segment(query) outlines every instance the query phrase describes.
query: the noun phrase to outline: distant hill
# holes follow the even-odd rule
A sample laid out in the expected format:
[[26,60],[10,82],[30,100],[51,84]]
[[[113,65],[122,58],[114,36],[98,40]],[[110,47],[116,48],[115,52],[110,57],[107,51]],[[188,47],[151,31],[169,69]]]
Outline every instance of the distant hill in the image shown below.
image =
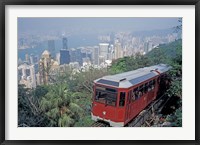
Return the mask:
[[137,37],[138,36],[150,36],[154,35],[163,36],[167,36],[165,35],[172,33],[170,34],[174,33],[174,29],[172,28],[168,28],[170,29],[160,29],[156,30],[144,31],[138,31],[132,32],[132,35]]
[[[180,40],[177,40],[171,43],[167,44],[163,44],[159,45],[159,46],[148,53],[147,52],[146,56],[154,60],[157,59],[156,57],[162,58],[161,62],[158,63],[168,63],[173,59],[177,57],[182,57],[182,39],[178,39]],[[154,62],[156,63],[155,60]]]

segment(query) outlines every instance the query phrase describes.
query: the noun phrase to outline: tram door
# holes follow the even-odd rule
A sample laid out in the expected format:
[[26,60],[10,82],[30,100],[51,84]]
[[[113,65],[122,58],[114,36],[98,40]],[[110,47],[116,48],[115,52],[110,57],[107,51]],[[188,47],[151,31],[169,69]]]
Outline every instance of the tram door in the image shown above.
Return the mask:
[[131,92],[130,90],[127,94],[126,99],[126,111],[125,109],[126,113],[125,111],[126,116],[125,119],[126,121],[130,119],[131,117]]

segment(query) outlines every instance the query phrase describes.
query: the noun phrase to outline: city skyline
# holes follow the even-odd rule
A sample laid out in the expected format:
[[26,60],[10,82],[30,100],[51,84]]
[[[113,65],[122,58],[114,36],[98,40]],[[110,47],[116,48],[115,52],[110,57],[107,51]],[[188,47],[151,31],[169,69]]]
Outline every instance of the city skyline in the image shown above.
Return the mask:
[[[33,27],[39,31],[41,29],[45,26],[47,27],[43,31],[49,29],[49,33],[39,34],[41,33],[32,34],[28,33],[21,37],[18,37],[18,68],[19,73],[18,80],[20,84],[24,84],[30,88],[34,88],[38,85],[51,83],[53,77],[66,66],[76,72],[89,69],[90,66],[100,69],[108,67],[112,65],[112,61],[125,57],[137,56],[137,54],[144,55],[156,48],[161,44],[168,44],[181,38],[181,31],[175,33],[174,28],[181,25],[180,18],[18,18],[18,36],[22,33],[22,27],[26,24],[26,27],[23,28],[25,31],[28,27],[30,31],[35,29]],[[140,33],[137,35],[133,32],[134,28],[138,27],[137,31],[142,29],[141,28],[152,31],[151,33]],[[166,30],[157,31],[153,28],[160,28],[170,29],[170,31]],[[68,26],[68,30],[62,30],[62,27],[66,24]],[[94,32],[95,35],[88,37],[86,35]],[[56,29],[52,29],[53,27],[63,31],[57,33]],[[75,24],[70,27],[69,24]],[[22,55],[26,57],[23,60]],[[95,31],[90,32],[93,28]],[[31,26],[27,24],[31,22]],[[97,32],[102,30],[102,33]],[[136,24],[132,26],[135,21]],[[113,25],[112,29],[109,28]],[[25,54],[22,53],[24,50]],[[107,33],[103,32],[107,31]]]

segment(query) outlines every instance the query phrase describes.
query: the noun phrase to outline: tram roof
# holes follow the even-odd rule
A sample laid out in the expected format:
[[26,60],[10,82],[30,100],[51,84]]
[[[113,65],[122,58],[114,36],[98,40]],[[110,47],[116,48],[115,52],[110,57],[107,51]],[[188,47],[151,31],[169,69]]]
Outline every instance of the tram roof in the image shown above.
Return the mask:
[[138,84],[149,79],[154,77],[167,71],[171,68],[171,66],[164,64],[157,64],[159,65],[149,66],[151,67],[146,67],[131,71],[118,74],[114,75],[111,75],[105,76],[94,81],[96,83],[107,85],[115,87],[125,88],[129,88],[130,87]]

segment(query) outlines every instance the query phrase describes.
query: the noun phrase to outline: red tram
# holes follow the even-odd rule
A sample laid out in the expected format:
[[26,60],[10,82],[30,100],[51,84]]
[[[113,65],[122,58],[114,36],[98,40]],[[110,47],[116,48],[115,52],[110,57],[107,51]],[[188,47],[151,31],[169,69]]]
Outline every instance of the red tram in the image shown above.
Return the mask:
[[128,123],[135,117],[149,104],[161,93],[168,88],[169,84],[169,80],[166,76],[166,73],[171,67],[165,64],[161,64],[153,66],[142,68],[132,71],[114,75],[105,76],[94,81],[94,91],[91,116],[92,114],[92,120],[97,121],[103,121],[108,123],[112,126],[118,127],[120,126],[124,126]]

